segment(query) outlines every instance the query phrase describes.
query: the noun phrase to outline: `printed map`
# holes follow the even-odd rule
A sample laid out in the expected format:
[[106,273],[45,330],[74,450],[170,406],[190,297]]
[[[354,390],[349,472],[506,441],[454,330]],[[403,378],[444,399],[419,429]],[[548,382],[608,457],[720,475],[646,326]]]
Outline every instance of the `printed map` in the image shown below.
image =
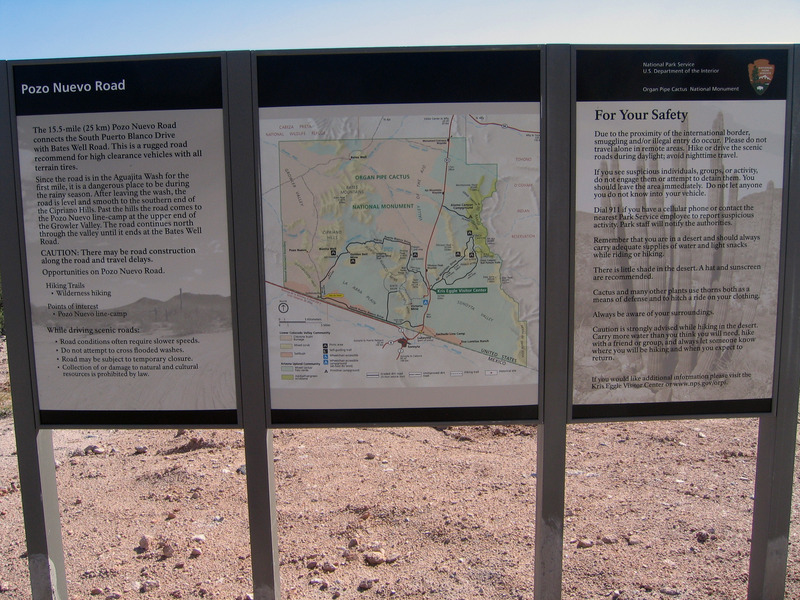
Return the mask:
[[[262,171],[268,298],[287,293],[314,302],[340,314],[335,318],[364,324],[381,334],[365,339],[354,333],[345,348],[360,358],[344,362],[347,371],[363,378],[376,377],[369,365],[382,361],[397,374],[398,363],[406,363],[402,376],[422,375],[412,363],[414,357],[425,360],[433,343],[459,350],[454,356],[474,355],[467,365],[513,366],[515,376],[538,369],[539,155],[538,115],[469,114],[351,117],[312,119],[262,119]],[[297,336],[287,317],[280,321],[282,367],[283,381],[312,381],[314,369],[297,365]],[[319,365],[325,375],[344,363],[335,361],[335,346],[327,344]],[[461,373],[465,365],[448,361],[441,374]],[[362,339],[369,344],[369,352],[357,345]],[[316,323],[307,311],[303,323]]]

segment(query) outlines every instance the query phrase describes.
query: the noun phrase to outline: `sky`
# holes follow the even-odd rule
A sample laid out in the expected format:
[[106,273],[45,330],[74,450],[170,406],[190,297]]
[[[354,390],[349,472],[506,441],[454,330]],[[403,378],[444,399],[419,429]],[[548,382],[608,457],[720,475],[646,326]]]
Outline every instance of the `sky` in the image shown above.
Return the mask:
[[800,0],[676,0],[655,2],[644,0],[449,0],[261,0],[0,0],[0,60],[173,53],[203,51],[412,46],[450,46],[563,43],[584,44],[779,44],[800,42]]

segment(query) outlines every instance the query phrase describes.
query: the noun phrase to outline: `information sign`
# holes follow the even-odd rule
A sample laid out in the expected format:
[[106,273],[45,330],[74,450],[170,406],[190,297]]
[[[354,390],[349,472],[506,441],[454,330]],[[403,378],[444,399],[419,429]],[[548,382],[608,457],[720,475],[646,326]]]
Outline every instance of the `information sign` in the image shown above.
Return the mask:
[[774,48],[685,50],[673,49],[576,50],[576,108],[574,258],[573,417],[578,418],[755,412],[769,412],[772,406],[783,213],[788,50]]
[[262,55],[258,57],[259,132],[272,419],[274,423],[474,421],[537,418],[539,354],[540,158],[539,51],[507,50]]
[[237,420],[234,370],[222,70],[221,57],[57,63],[13,65],[14,107],[35,368],[41,422],[46,425],[122,423],[126,424],[199,423],[235,424]]

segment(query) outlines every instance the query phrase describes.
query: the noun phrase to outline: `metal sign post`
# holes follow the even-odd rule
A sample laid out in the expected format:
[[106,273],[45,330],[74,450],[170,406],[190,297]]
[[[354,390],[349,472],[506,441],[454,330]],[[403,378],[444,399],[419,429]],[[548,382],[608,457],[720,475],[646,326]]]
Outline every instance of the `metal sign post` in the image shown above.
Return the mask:
[[51,430],[40,430],[37,422],[32,377],[23,376],[32,374],[30,359],[29,335],[23,293],[25,274],[20,250],[19,221],[16,216],[16,178],[13,167],[11,130],[8,85],[8,73],[5,63],[0,63],[0,202],[6,205],[4,213],[13,217],[0,220],[0,268],[3,274],[5,323],[8,335],[7,340],[14,392],[13,408],[23,513],[24,517],[32,595],[34,600],[66,600],[67,594]]
[[[239,347],[250,349],[238,355],[242,404],[241,419],[244,429],[250,537],[255,600],[276,600],[280,598],[274,466],[272,448],[272,431],[267,428],[267,403],[263,400],[269,396],[265,357],[265,330],[263,312],[263,267],[258,260],[235,260],[236,288],[236,307]],[[228,56],[228,70],[230,114],[229,129],[231,144],[233,218],[235,253],[237,257],[259,257],[263,246],[257,225],[260,219],[254,152],[254,107],[251,86],[251,56],[249,52],[236,52]]]
[[[544,338],[544,395],[542,421],[537,431],[537,474],[534,596],[536,600],[560,599],[562,582],[566,432],[569,390],[568,354],[569,326],[567,310],[545,310],[543,321],[546,328]],[[545,225],[545,240],[549,250],[544,253],[546,279],[544,287],[545,307],[565,307],[564,299],[569,297],[569,210],[571,182],[570,177],[570,143],[571,103],[563,100],[570,97],[571,78],[564,75],[570,73],[570,47],[561,45],[546,48],[545,87],[551,98],[561,97],[561,102],[545,101],[545,157],[547,166],[544,195],[546,199]]]
[[[785,234],[786,242],[783,289],[783,314],[779,365],[777,372],[776,413],[760,417],[756,473],[748,595],[748,600],[778,600],[784,598],[794,475],[794,464],[800,383],[800,195],[795,183],[789,186],[789,202]],[[789,173],[790,183],[796,182],[800,173],[800,112],[800,79],[793,80],[791,136],[789,141],[791,154]],[[800,60],[800,47],[794,47],[794,65]]]

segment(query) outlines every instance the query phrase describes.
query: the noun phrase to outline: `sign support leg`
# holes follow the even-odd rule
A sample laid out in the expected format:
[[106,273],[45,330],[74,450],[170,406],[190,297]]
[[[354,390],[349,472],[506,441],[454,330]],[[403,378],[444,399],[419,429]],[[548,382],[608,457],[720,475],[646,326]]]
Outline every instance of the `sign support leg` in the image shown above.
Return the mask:
[[[760,418],[757,464],[755,501],[753,518],[750,566],[748,585],[748,600],[780,600],[784,599],[788,548],[789,528],[790,524],[797,412],[797,398],[795,394],[793,405],[794,418],[782,419],[778,416],[768,416]],[[792,412],[790,408],[784,412]]]
[[13,410],[22,501],[32,595],[33,600],[67,600],[66,581],[53,453],[52,432],[40,430],[36,421],[30,359],[27,343],[28,339],[23,280],[19,219],[14,201],[16,176],[13,164],[11,144],[11,119],[8,101],[8,70],[5,62],[0,62],[0,169],[0,198],[15,205],[7,213],[18,217],[0,221],[0,265],[4,290],[3,298],[13,393]]
[[[776,413],[760,417],[749,578],[748,583],[748,600],[780,600],[784,598],[794,475],[798,410],[798,395],[800,391],[800,276],[800,213],[797,181],[800,176],[800,162],[797,157],[800,138],[800,82],[796,76],[793,81],[791,138],[792,163],[790,167],[789,205],[787,217],[785,278],[784,282],[782,327],[777,376]],[[794,66],[800,61],[800,47],[794,46]]]
[[258,126],[254,110],[251,53],[242,51],[227,54],[228,106],[231,147],[231,190],[233,202],[233,239],[235,244],[236,308],[239,347],[251,350],[238,357],[240,395],[242,399],[241,418],[244,429],[251,555],[255,600],[279,600],[280,591],[272,441],[272,430],[268,429],[269,393],[264,316],[261,311],[265,277],[262,264],[256,269],[252,268],[252,260],[263,255],[263,244],[257,226],[260,221],[260,202],[256,186],[257,177],[255,154]]
[[[792,93],[792,124],[789,142],[792,146],[792,163],[790,167],[789,206],[787,215],[785,276],[783,296],[783,315],[777,379],[776,408],[775,413],[760,418],[758,429],[758,456],[756,460],[756,487],[750,553],[750,573],[747,592],[747,600],[782,600],[786,587],[786,566],[789,554],[789,526],[792,514],[792,485],[794,481],[794,461],[797,442],[797,408],[800,389],[800,327],[797,322],[800,311],[800,222],[798,204],[800,197],[797,183],[800,179],[800,162],[797,157],[800,143],[800,80],[795,76]],[[800,64],[800,46],[794,46],[794,65]]]
[[21,428],[17,418],[18,411],[15,409],[15,427],[17,434],[17,448],[30,577],[33,600],[64,600],[68,599],[55,472],[52,437],[52,431],[40,430],[31,436],[23,430],[31,431],[29,427]]
[[249,513],[254,592],[254,600],[280,600],[279,565],[277,539],[277,525],[274,482],[272,430],[265,430],[262,423],[259,432],[253,431],[251,435],[246,435],[245,449],[247,464],[248,507]]
[[[543,401],[540,405],[541,423],[537,429],[537,489],[534,600],[557,600],[561,598],[562,584],[566,427],[569,404],[569,373],[565,367],[569,364],[569,323],[567,311],[563,310],[541,319],[544,329]],[[545,177],[545,234],[548,250],[544,254],[544,307],[562,306],[569,295],[570,276],[569,265],[570,248],[569,207],[571,203],[571,140],[571,103],[563,101],[544,106],[545,159],[547,166]],[[551,97],[565,99],[571,95],[571,53],[568,45],[546,47],[545,89]]]

